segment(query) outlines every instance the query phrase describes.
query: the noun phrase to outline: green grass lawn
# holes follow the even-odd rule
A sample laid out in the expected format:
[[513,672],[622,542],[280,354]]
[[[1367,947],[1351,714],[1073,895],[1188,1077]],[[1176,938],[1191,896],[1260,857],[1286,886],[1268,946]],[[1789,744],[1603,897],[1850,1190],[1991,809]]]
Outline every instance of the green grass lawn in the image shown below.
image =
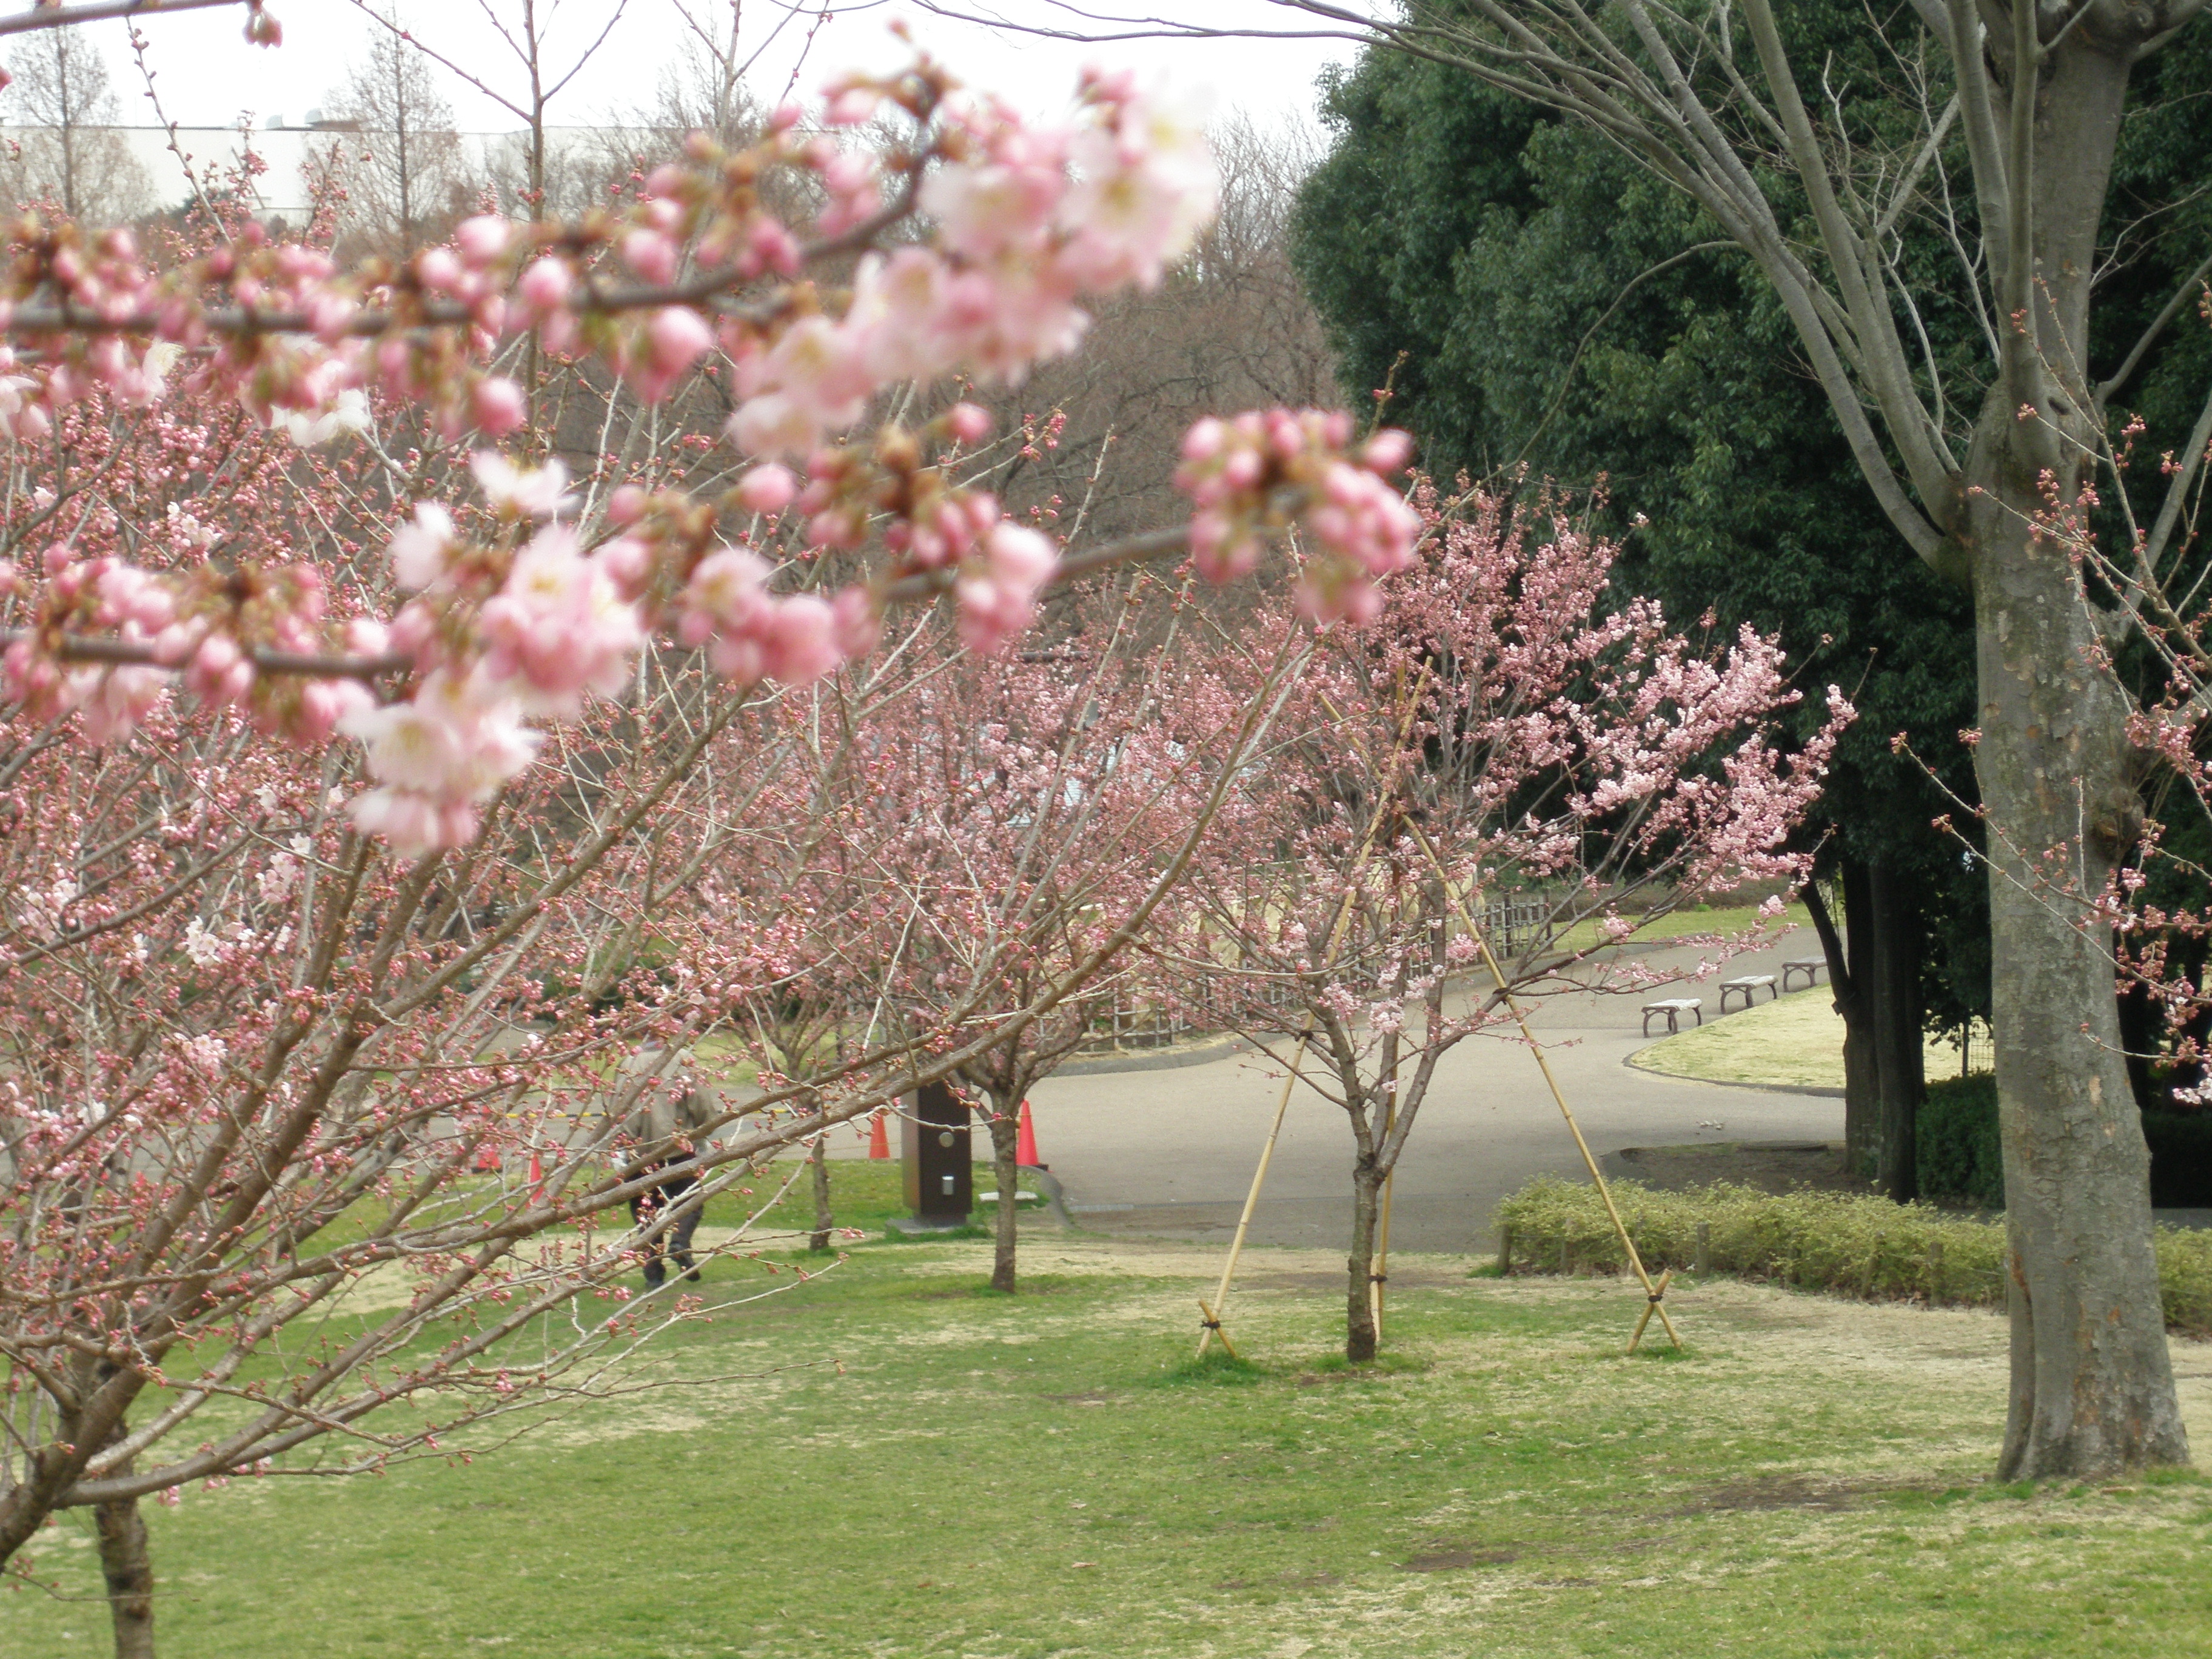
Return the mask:
[[[584,1407],[469,1466],[432,1460],[351,1482],[246,1480],[151,1513],[168,1659],[447,1655],[490,1649],[522,1659],[667,1659],[672,1656],[1907,1656],[2203,1653],[2212,1645],[2212,1486],[2191,1473],[2102,1488],[1998,1489],[1985,1481],[2002,1419],[2003,1325],[1986,1314],[1843,1304],[1716,1280],[1674,1302],[1690,1351],[1621,1357],[1637,1301],[1618,1280],[1490,1280],[1446,1258],[1395,1257],[1387,1363],[1354,1375],[1328,1357],[1340,1329],[1342,1261],[1321,1252],[1254,1251],[1231,1322],[1249,1366],[1191,1367],[1196,1295],[1216,1253],[1073,1239],[1040,1227],[1025,1244],[1030,1289],[1012,1299],[985,1292],[981,1244],[866,1244],[835,1272],[768,1300],[738,1302],[775,1283],[755,1261],[713,1264],[705,1314],[654,1351],[656,1390]],[[0,1655],[97,1653],[107,1639],[100,1605],[20,1589],[0,1597]],[[40,1539],[35,1572],[72,1598],[96,1591],[88,1522],[74,1516]],[[2177,1354],[2203,1444],[2209,1351]]]
[[[1846,1027],[1833,1008],[1832,994],[1824,985],[1717,1017],[1716,996],[1707,995],[1706,1020],[1638,1052],[1633,1062],[1641,1068],[1667,1074],[1713,1080],[1842,1090],[1844,1081],[1843,1051]],[[1925,1040],[1924,1065],[1929,1079],[1958,1075],[1960,1051],[1948,1039],[1931,1036]],[[1991,1051],[1987,1027],[1976,1027],[1973,1052],[1986,1065]]]

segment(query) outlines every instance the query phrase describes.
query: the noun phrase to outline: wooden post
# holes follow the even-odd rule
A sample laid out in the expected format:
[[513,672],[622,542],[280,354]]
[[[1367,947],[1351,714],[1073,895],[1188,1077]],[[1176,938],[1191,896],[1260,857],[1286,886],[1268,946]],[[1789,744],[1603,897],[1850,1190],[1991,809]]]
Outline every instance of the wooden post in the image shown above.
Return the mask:
[[1514,1235],[1511,1224],[1508,1224],[1500,1228],[1497,1267],[1497,1272],[1500,1277],[1510,1276],[1512,1270],[1512,1256]]
[[1710,1273],[1711,1224],[1702,1220],[1696,1224],[1695,1239],[1694,1270],[1700,1277]]
[[1944,1246],[1940,1239],[1931,1243],[1929,1250],[1929,1297],[1931,1307],[1941,1302],[1944,1267]]

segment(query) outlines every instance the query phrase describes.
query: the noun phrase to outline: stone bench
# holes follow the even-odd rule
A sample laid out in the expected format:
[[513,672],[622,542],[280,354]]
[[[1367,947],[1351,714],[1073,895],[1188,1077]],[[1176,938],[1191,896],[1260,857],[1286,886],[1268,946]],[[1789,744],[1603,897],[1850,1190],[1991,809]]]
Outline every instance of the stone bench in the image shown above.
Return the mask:
[[1697,1024],[1702,1025],[1702,1003],[1700,999],[1686,998],[1662,1000],[1642,1006],[1644,1035],[1649,1036],[1650,1018],[1656,1014],[1663,1014],[1667,1021],[1667,1029],[1670,1034],[1678,1030],[1678,1018],[1682,1012],[1692,1012],[1697,1016]]
[[1744,1006],[1747,1010],[1753,1005],[1756,989],[1763,987],[1770,990],[1771,1000],[1779,999],[1774,975],[1747,975],[1723,981],[1720,987],[1720,1012],[1724,1014],[1729,1011],[1728,1006],[1729,994],[1739,992],[1744,998]]
[[1819,974],[1826,965],[1825,957],[1784,961],[1782,964],[1781,990],[1786,992],[1791,988],[1790,981],[1794,973],[1802,972],[1805,975],[1808,988],[1817,984]]

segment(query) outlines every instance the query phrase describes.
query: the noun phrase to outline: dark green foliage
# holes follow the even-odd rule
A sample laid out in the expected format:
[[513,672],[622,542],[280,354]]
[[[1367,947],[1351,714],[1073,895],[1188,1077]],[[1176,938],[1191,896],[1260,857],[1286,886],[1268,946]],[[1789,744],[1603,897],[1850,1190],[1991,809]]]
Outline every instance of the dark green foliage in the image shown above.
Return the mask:
[[[1998,1105],[1994,1077],[1981,1073],[1931,1085],[1918,1115],[1918,1166],[1923,1191],[1930,1198],[2001,1210],[2004,1205],[2003,1178],[1999,1149]],[[2212,1206],[2212,1109],[2145,1110],[2141,1120],[2151,1155],[2151,1202],[2160,1208]]]
[[1935,1200],[1972,1203],[1990,1209],[2002,1209],[2004,1200],[1996,1083],[1992,1073],[1978,1074],[1930,1084],[1917,1115],[1917,1168],[1923,1193]]
[[[1969,600],[1929,574],[1890,529],[1850,459],[1825,398],[1803,368],[1791,327],[1761,276],[1693,204],[1587,134],[1442,67],[1373,52],[1327,88],[1333,149],[1305,187],[1294,227],[1298,269],[1343,357],[1346,392],[1361,401],[1395,371],[1391,416],[1420,438],[1425,465],[1442,478],[1463,470],[1508,489],[1542,479],[1607,492],[1608,527],[1626,536],[1621,580],[1681,617],[1779,633],[1800,672],[1812,723],[1824,684],[1837,683],[1861,707],[1809,837],[1830,836],[1830,852],[1887,865],[1910,881],[1932,932],[1921,1000],[1932,1025],[1950,1026],[1987,1009],[1986,898],[1980,873],[1931,820],[1976,796],[1969,757],[1957,734],[1974,721]],[[1966,373],[1978,344],[1970,317],[1942,311],[1929,319]],[[1863,18],[1856,9],[1827,19],[1838,50],[1863,51]],[[1940,788],[1890,741],[1902,731],[1941,776]],[[1914,246],[1909,258],[1936,260],[1942,249]],[[1877,100],[1858,114],[1888,120]]]
[[2152,1203],[2160,1207],[2212,1207],[2212,1111],[2197,1109],[2144,1112],[2143,1129],[2152,1153],[2151,1174]]

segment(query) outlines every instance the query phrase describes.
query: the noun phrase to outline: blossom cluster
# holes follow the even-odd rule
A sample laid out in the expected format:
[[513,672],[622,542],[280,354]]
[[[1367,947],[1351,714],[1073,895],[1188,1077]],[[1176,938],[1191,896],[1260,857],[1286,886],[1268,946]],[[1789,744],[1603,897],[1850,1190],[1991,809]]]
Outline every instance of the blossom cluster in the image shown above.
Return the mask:
[[[312,566],[217,569],[206,551],[158,573],[57,547],[40,569],[0,566],[0,599],[29,623],[8,639],[0,690],[33,722],[78,713],[88,740],[125,736],[179,676],[204,701],[240,706],[264,732],[303,745],[342,731],[363,743],[372,787],[352,805],[356,823],[413,854],[471,839],[482,805],[529,763],[539,741],[528,720],[576,717],[588,696],[618,696],[648,641],[666,633],[733,681],[805,684],[872,647],[887,589],[914,579],[953,598],[964,643],[990,652],[1030,625],[1060,551],[951,467],[989,434],[988,416],[964,402],[922,424],[853,434],[880,393],[907,382],[1015,379],[1083,337],[1085,295],[1158,283],[1214,210],[1218,183],[1202,131],[1188,113],[1124,76],[1086,75],[1070,121],[1031,122],[1000,100],[967,94],[926,58],[897,76],[837,81],[811,131],[796,105],[776,111],[757,143],[732,154],[696,135],[683,161],[653,172],[631,209],[565,225],[483,215],[463,222],[451,244],[343,271],[323,249],[272,239],[249,219],[200,256],[158,269],[128,234],[26,218],[0,286],[0,318],[31,352],[0,362],[0,430],[27,441],[87,396],[143,407],[185,392],[234,402],[304,447],[370,429],[382,407],[417,406],[448,441],[501,439],[528,425],[528,392],[488,366],[503,344],[528,334],[556,357],[595,356],[649,403],[711,368],[737,399],[724,434],[749,467],[719,498],[614,492],[596,546],[574,518],[565,471],[479,447],[472,464],[483,504],[411,501],[386,549],[396,612],[370,587],[331,606]],[[1200,568],[1218,579],[1250,567],[1262,538],[1304,523],[1317,551],[1300,578],[1306,611],[1317,617],[1371,616],[1373,581],[1405,564],[1419,525],[1390,484],[1410,446],[1387,433],[1353,450],[1344,416],[1281,410],[1200,425],[1187,444],[1183,482],[1199,506],[1190,542]],[[768,520],[813,550],[883,549],[877,578],[830,596],[775,591],[780,574],[744,536],[714,529],[734,516]],[[771,211],[763,180],[780,169],[807,174],[819,210],[798,228]],[[843,131],[902,112],[912,137],[877,152]],[[379,707],[369,664],[412,675],[406,702]],[[885,233],[920,213],[927,235],[893,244]],[[850,259],[850,282],[832,287],[809,271]]]
[[1410,566],[1423,523],[1391,481],[1408,463],[1412,442],[1403,432],[1385,429],[1353,452],[1350,416],[1342,411],[1276,410],[1197,422],[1185,438],[1176,482],[1198,507],[1190,529],[1194,559],[1202,574],[1224,582],[1253,570],[1268,536],[1300,520],[1314,538],[1317,555],[1302,573],[1297,591],[1301,611],[1317,618],[1370,622],[1381,606],[1373,582]]

